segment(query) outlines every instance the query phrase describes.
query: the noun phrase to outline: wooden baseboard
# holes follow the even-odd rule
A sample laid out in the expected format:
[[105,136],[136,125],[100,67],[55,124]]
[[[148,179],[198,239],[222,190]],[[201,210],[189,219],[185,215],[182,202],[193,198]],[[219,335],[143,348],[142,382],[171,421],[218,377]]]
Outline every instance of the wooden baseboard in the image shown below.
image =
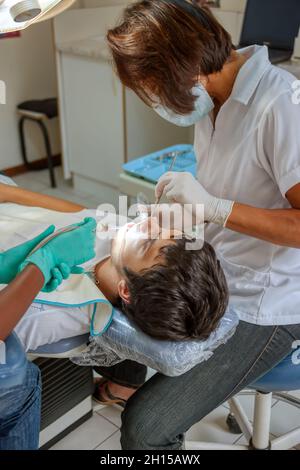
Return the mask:
[[[17,166],[8,168],[1,170],[6,176],[12,177],[31,171],[46,169],[48,168],[47,159],[48,158],[44,158],[30,162],[30,164],[28,168],[25,164],[21,164]],[[62,161],[61,156],[60,154],[52,156],[54,166],[60,166]]]

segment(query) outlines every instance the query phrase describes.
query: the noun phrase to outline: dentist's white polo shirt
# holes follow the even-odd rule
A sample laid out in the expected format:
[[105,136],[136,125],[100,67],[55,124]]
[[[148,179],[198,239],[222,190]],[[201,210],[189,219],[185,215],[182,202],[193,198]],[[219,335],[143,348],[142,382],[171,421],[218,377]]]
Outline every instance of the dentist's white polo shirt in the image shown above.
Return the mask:
[[[240,70],[230,97],[220,110],[214,128],[210,116],[204,118],[195,126],[195,147],[198,163],[198,179],[207,190],[215,196],[266,209],[286,209],[291,207],[286,197],[287,191],[300,182],[300,108],[293,85],[297,78],[281,69],[270,64],[266,47],[254,46],[238,51],[244,54],[248,54],[249,58]],[[300,323],[300,249],[282,247],[225,229],[215,224],[208,224],[206,231],[206,240],[214,246],[224,269],[230,289],[230,303],[243,321],[263,325],[279,325]]]

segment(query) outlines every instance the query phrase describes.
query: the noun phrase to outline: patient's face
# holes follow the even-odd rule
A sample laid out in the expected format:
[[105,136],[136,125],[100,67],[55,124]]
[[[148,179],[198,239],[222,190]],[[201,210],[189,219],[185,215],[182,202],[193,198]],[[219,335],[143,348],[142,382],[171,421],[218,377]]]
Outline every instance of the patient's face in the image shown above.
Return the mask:
[[160,249],[165,246],[174,243],[174,238],[181,235],[181,232],[168,229],[164,229],[160,227],[156,218],[152,217],[148,217],[139,223],[131,223],[127,224],[119,230],[117,236],[113,241],[111,255],[112,262],[121,273],[124,267],[126,267],[135,272],[139,272],[145,269],[149,269],[156,264],[161,263]]

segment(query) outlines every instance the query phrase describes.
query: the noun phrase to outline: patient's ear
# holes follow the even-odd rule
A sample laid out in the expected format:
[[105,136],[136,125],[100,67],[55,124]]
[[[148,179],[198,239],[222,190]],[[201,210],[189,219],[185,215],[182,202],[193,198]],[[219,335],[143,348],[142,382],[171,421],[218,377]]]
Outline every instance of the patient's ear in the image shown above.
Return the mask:
[[130,293],[127,285],[125,280],[123,279],[119,282],[118,287],[118,291],[119,295],[126,304],[130,303]]

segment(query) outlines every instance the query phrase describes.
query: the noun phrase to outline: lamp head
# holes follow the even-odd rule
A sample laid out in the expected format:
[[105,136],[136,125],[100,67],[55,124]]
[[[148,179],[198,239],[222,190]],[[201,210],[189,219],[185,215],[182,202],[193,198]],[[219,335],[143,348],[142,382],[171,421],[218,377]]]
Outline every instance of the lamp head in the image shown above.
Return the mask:
[[51,18],[62,12],[73,4],[75,0],[0,0],[0,34],[21,30],[26,28],[34,23],[46,20]]

